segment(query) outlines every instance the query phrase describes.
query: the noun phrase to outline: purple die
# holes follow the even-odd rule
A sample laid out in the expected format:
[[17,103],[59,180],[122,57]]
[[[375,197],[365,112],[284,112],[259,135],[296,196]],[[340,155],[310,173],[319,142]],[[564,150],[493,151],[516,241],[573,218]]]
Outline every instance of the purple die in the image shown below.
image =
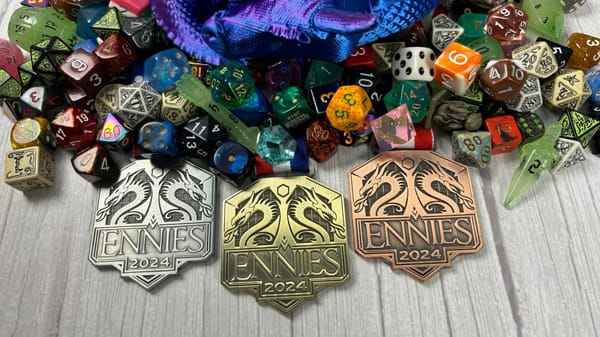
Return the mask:
[[190,67],[187,59],[185,55],[181,50],[174,48],[159,52],[153,55],[146,60],[144,64],[144,70],[143,75],[144,79],[150,83],[155,90],[162,92],[174,87],[177,80],[184,74],[190,73]]
[[286,60],[281,60],[269,66],[268,70],[265,76],[268,89],[272,94],[290,86],[301,86],[302,82],[302,70],[300,64],[294,59],[284,59]]

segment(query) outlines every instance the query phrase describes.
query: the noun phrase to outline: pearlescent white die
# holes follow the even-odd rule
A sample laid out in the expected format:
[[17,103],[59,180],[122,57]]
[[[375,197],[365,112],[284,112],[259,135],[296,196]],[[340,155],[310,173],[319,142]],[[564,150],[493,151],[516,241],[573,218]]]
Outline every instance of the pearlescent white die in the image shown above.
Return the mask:
[[434,64],[436,59],[436,55],[432,49],[424,47],[406,47],[404,48],[400,48],[394,53],[392,63],[392,73],[395,79],[399,81],[406,80],[432,81],[434,77]]

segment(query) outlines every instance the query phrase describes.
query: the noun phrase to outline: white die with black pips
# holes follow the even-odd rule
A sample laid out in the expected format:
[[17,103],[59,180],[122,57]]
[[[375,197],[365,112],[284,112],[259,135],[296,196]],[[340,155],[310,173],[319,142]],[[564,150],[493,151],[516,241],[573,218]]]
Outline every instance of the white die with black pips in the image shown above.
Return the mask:
[[392,63],[392,73],[395,79],[399,81],[406,80],[432,81],[434,77],[434,64],[436,59],[436,55],[432,49],[424,47],[406,47],[404,48],[400,48],[394,53]]

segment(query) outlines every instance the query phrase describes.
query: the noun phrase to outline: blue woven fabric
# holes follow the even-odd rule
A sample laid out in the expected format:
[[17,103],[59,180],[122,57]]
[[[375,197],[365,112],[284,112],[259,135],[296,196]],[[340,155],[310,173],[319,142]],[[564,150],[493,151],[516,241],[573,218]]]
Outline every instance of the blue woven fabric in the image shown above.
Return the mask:
[[402,30],[429,12],[438,4],[440,0],[308,0],[304,1],[286,0],[211,0],[207,1],[189,0],[151,0],[152,7],[159,23],[176,45],[192,55],[208,63],[220,64],[230,59],[273,57],[309,57],[338,62],[348,57],[359,45],[369,43]]

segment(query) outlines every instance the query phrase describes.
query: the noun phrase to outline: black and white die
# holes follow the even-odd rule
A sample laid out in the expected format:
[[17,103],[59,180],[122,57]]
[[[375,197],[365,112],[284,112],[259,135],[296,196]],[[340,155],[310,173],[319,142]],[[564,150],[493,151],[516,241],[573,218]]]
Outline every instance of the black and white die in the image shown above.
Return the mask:
[[434,64],[436,59],[436,55],[432,49],[424,47],[406,47],[404,48],[400,48],[393,54],[392,68],[392,72],[395,79],[399,81],[406,80],[432,81],[434,77]]

